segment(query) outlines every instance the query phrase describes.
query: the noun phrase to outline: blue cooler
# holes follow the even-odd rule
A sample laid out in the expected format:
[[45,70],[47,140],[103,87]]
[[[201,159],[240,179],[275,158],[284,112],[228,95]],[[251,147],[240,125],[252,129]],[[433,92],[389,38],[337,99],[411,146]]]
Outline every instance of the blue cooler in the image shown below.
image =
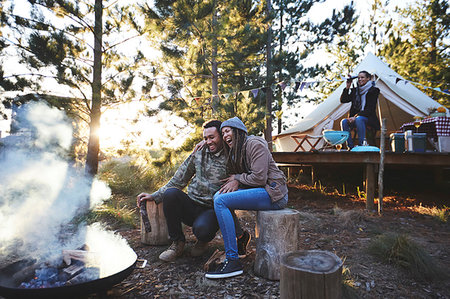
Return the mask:
[[425,152],[426,148],[426,142],[427,138],[426,137],[426,133],[413,133],[413,151],[416,152]]
[[404,133],[392,133],[391,135],[390,133],[390,138],[391,150],[394,152],[399,153],[403,153],[405,150],[405,137]]

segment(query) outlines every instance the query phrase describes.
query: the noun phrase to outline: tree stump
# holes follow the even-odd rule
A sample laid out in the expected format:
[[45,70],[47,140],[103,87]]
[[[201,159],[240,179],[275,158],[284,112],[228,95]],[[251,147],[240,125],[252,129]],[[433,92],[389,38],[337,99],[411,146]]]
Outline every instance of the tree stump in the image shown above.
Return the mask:
[[285,254],[281,257],[280,280],[280,298],[316,299],[320,298],[329,299],[341,298],[342,294],[342,283],[341,285],[343,261],[333,253],[327,251],[313,250],[309,251],[302,251],[292,252]]
[[157,204],[153,201],[147,201],[146,206],[147,212],[151,226],[151,231],[149,232],[146,231],[141,216],[141,243],[149,245],[166,245],[170,243],[168,235],[168,230],[165,218],[163,211],[163,204]]
[[254,268],[255,273],[259,276],[272,280],[280,280],[280,259],[282,255],[288,252],[299,250],[299,241],[298,236],[300,215],[298,211],[290,209],[283,209],[281,210],[258,211],[257,216],[255,232],[256,236],[256,254]]

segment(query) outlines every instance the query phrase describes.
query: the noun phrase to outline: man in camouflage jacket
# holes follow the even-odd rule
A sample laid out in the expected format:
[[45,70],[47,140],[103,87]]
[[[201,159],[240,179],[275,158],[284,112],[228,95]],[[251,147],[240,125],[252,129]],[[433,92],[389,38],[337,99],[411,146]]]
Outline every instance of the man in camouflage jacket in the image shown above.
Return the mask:
[[[213,120],[204,124],[203,136],[206,144],[201,150],[194,151],[181,165],[167,184],[152,194],[142,193],[137,196],[138,205],[147,200],[153,200],[157,203],[163,202],[163,209],[172,245],[158,257],[163,261],[172,261],[183,254],[185,238],[182,228],[182,223],[192,227],[193,234],[197,237],[197,242],[191,252],[191,256],[199,256],[206,251],[208,242],[214,238],[219,228],[213,206],[213,196],[220,188],[222,184],[221,180],[227,177],[222,137],[220,133],[221,121]],[[245,236],[235,216],[236,236]],[[241,238],[245,248],[249,241],[249,234],[245,232],[247,238]],[[187,186],[187,194],[182,191]]]

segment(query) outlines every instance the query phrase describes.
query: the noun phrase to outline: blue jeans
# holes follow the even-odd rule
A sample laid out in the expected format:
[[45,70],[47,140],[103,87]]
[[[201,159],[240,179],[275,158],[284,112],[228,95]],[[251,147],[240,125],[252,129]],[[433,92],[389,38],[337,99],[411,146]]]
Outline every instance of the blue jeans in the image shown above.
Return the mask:
[[214,196],[214,208],[216,215],[223,237],[226,256],[228,260],[235,260],[239,259],[237,245],[234,221],[232,215],[231,210],[277,210],[285,208],[287,204],[288,198],[288,194],[282,199],[273,203],[267,192],[264,188],[258,187],[260,188],[240,189],[234,192],[226,193],[216,193]]
[[[358,144],[363,146],[363,142],[365,138],[366,127],[368,120],[368,118],[364,116],[357,116],[354,122],[350,124],[348,120],[349,119],[343,119],[341,122],[341,130],[350,132],[352,128],[356,127],[358,138]],[[347,140],[347,145],[350,149],[354,147],[353,141],[350,134],[349,138]]]

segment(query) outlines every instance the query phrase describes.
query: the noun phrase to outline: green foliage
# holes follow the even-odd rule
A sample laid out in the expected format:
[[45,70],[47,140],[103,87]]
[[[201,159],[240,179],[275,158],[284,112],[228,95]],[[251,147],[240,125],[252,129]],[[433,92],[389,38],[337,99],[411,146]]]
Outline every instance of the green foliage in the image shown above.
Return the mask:
[[126,206],[120,208],[116,208],[105,202],[102,206],[97,209],[90,211],[85,217],[85,221],[89,224],[99,222],[107,226],[112,229],[135,228],[137,227],[138,219],[136,219],[134,207],[133,210]]
[[[380,54],[384,56],[391,65],[394,70],[407,79],[420,83],[426,86],[438,87],[444,90],[450,88],[450,70],[448,67],[450,63],[449,42],[448,38],[450,27],[449,3],[445,0],[416,0],[415,3],[409,6],[405,9],[399,11],[403,18],[397,25],[389,36],[389,40],[380,51]],[[438,92],[432,89],[426,89],[419,86],[417,87],[447,107],[450,107],[450,96]]]
[[446,275],[434,262],[428,253],[409,238],[408,236],[391,233],[387,233],[378,236],[370,242],[368,249],[369,253],[385,262],[399,266],[407,270],[416,278],[429,280],[438,279],[445,279]]
[[[5,76],[0,68],[0,87],[6,90],[15,90],[25,91],[31,94],[44,94],[48,96],[62,94],[71,94],[76,103],[61,101],[58,105],[71,110],[81,120],[87,121],[92,132],[98,131],[100,123],[101,107],[129,101],[137,95],[132,85],[138,73],[137,69],[144,64],[144,57],[140,51],[131,51],[121,45],[131,39],[129,35],[136,36],[140,34],[140,29],[133,19],[136,12],[133,6],[119,2],[109,3],[108,1],[82,2],[71,0],[54,1],[36,0],[29,2],[31,6],[30,17],[17,16],[14,2],[1,11],[2,23],[8,30],[8,39],[2,39],[0,51],[6,46],[14,48],[21,59],[20,63],[29,70],[25,81],[22,74],[13,72]],[[87,143],[89,147],[88,169],[95,174],[98,161],[98,135],[92,133]],[[2,100],[2,106],[7,109],[14,99],[8,98]],[[93,41],[102,41],[101,45],[97,48]]]
[[[265,21],[264,7],[251,1],[203,1],[199,2],[169,1],[156,1],[154,7],[143,6],[142,10],[146,18],[147,28],[151,39],[160,39],[164,64],[161,68],[169,79],[165,82],[169,93],[159,107],[170,111],[198,127],[206,120],[216,118],[223,120],[236,115],[246,118],[251,132],[260,132],[264,126],[264,113],[259,112],[264,105],[264,101],[250,97],[243,99],[239,94],[228,97],[220,96],[265,85],[262,73]],[[241,111],[245,105],[245,111]]]
[[99,178],[107,183],[114,194],[119,194],[135,196],[141,192],[153,192],[166,183],[172,176],[181,162],[187,155],[175,155],[173,150],[166,149],[162,151],[162,156],[156,159],[152,157],[142,155],[141,157],[133,156],[125,156],[120,159],[113,159],[102,163],[99,169]]

